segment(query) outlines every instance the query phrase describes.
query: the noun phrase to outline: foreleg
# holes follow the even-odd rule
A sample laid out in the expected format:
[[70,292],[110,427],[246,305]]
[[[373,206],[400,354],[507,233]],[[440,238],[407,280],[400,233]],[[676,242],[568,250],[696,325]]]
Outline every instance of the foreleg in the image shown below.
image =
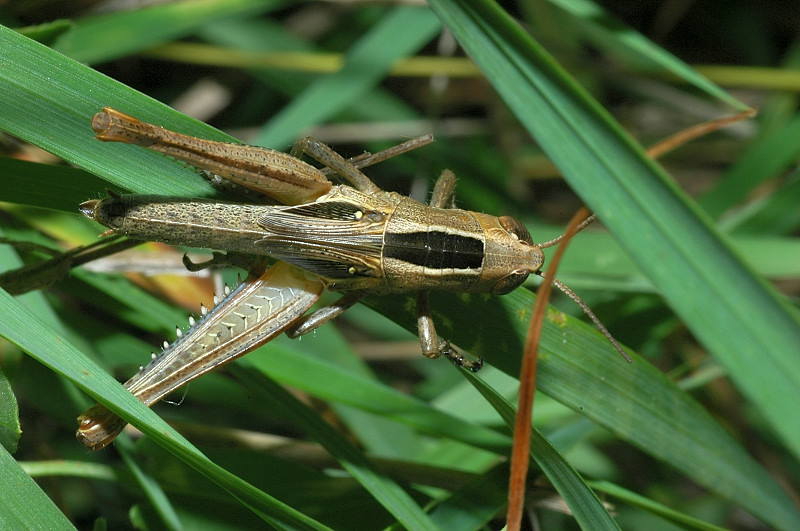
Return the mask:
[[427,291],[420,291],[416,293],[417,309],[417,320],[418,332],[423,355],[431,359],[435,359],[444,356],[456,365],[462,367],[466,368],[475,373],[482,368],[483,363],[482,359],[473,361],[460,354],[449,342],[440,338],[436,332],[431,314],[429,300],[429,295]]

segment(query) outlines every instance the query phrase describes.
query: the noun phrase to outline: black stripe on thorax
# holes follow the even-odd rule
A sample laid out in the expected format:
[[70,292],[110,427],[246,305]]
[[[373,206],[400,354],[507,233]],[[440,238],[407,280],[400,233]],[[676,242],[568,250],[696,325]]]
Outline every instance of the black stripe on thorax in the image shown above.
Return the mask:
[[423,232],[401,233],[386,232],[384,236],[384,257],[398,259],[416,265],[432,269],[479,269],[482,265],[484,253],[484,242],[478,238],[434,230]]

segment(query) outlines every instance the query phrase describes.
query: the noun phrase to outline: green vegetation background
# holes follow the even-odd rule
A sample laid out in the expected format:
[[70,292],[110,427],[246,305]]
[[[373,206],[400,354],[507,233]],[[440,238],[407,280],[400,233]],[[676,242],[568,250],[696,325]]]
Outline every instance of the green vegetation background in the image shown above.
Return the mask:
[[[0,12],[0,129],[59,157],[50,160],[6,138],[0,168],[3,237],[60,249],[91,242],[100,229],[75,213],[78,202],[103,195],[105,189],[204,197],[216,192],[189,168],[141,148],[95,142],[88,123],[103,105],[185,133],[287,149],[293,140],[311,132],[347,155],[381,149],[413,135],[434,132],[437,143],[371,169],[368,173],[381,187],[421,196],[444,167],[457,173],[459,207],[522,218],[538,242],[552,238],[581,200],[598,212],[607,229],[588,231],[574,240],[558,276],[587,300],[635,358],[626,364],[568,301],[549,314],[541,346],[533,457],[531,503],[543,528],[627,528],[797,528],[797,459],[800,454],[800,326],[796,307],[800,186],[794,164],[800,149],[796,96],[797,28],[789,18],[745,2],[680,9],[670,3],[640,4],[635,14],[575,0],[503,5],[518,21],[491,1],[434,1],[426,7],[204,0],[116,12],[55,12],[56,4],[14,2]],[[475,378],[415,354],[413,305],[404,297],[374,297],[341,320],[299,341],[277,340],[226,369],[191,384],[180,407],[144,408],[109,375],[124,382],[186,315],[161,293],[146,292],[124,278],[77,269],[49,290],[12,298],[0,290],[0,335],[4,336],[0,398],[2,521],[12,528],[109,526],[234,528],[268,524],[278,528],[355,528],[480,529],[501,522],[507,481],[508,417],[533,295],[525,288],[504,297],[434,294],[433,305],[439,333],[491,365]],[[108,405],[148,435],[134,443],[126,434],[111,448],[91,455],[72,439],[75,417],[96,399]],[[742,102],[760,109],[759,117],[681,148],[656,167],[640,149],[691,124],[742,110]],[[0,247],[0,272],[42,258],[18,245]],[[165,106],[196,113],[231,136]],[[553,497],[563,498],[573,517],[553,509]],[[450,35],[467,51],[477,68],[452,43]]]

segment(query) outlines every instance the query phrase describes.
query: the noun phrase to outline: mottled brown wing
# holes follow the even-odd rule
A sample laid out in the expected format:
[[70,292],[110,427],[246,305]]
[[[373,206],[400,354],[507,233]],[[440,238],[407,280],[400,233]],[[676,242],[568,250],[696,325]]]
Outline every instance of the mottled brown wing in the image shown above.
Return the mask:
[[256,242],[256,246],[263,246],[266,253],[330,280],[358,277],[378,277],[382,275],[381,264],[381,253],[386,215],[378,212],[368,212],[354,204],[344,201],[327,201],[277,209],[261,217],[258,223],[265,232],[265,236]]

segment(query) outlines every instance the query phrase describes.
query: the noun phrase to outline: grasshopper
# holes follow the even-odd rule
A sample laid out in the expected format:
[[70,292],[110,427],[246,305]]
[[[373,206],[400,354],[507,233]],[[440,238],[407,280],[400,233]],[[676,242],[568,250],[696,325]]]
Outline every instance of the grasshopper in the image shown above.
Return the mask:
[[[436,333],[427,296],[431,289],[504,294],[520,286],[530,274],[539,274],[545,258],[542,249],[556,244],[562,237],[537,245],[521,222],[507,216],[499,217],[457,209],[454,205],[455,174],[446,169],[438,179],[428,205],[396,193],[381,190],[359,168],[431,142],[432,136],[420,137],[380,153],[347,160],[327,146],[307,136],[296,143],[289,154],[259,147],[222,143],[187,136],[146,123],[111,108],[105,108],[91,120],[98,140],[130,143],[150,148],[275,200],[282,204],[239,203],[145,195],[117,195],[80,204],[81,213],[110,228],[104,233],[125,235],[131,239],[224,250],[230,253],[260,257],[251,268],[250,276],[209,310],[202,308],[199,322],[190,317],[190,327],[158,355],[124,386],[148,406],[191,380],[258,347],[285,331],[291,338],[303,335],[337,316],[369,294],[416,292],[418,332],[423,354],[430,358],[446,357],[458,365],[477,372],[483,361],[467,359]],[[80,416],[77,438],[92,450],[107,446],[125,426],[125,422],[99,403]],[[553,284],[575,300],[624,357],[631,360],[587,306],[567,287],[555,279]],[[305,315],[324,289],[347,292],[336,303]],[[305,154],[325,166],[322,170],[299,159]],[[335,185],[328,177],[332,173],[347,183]]]

